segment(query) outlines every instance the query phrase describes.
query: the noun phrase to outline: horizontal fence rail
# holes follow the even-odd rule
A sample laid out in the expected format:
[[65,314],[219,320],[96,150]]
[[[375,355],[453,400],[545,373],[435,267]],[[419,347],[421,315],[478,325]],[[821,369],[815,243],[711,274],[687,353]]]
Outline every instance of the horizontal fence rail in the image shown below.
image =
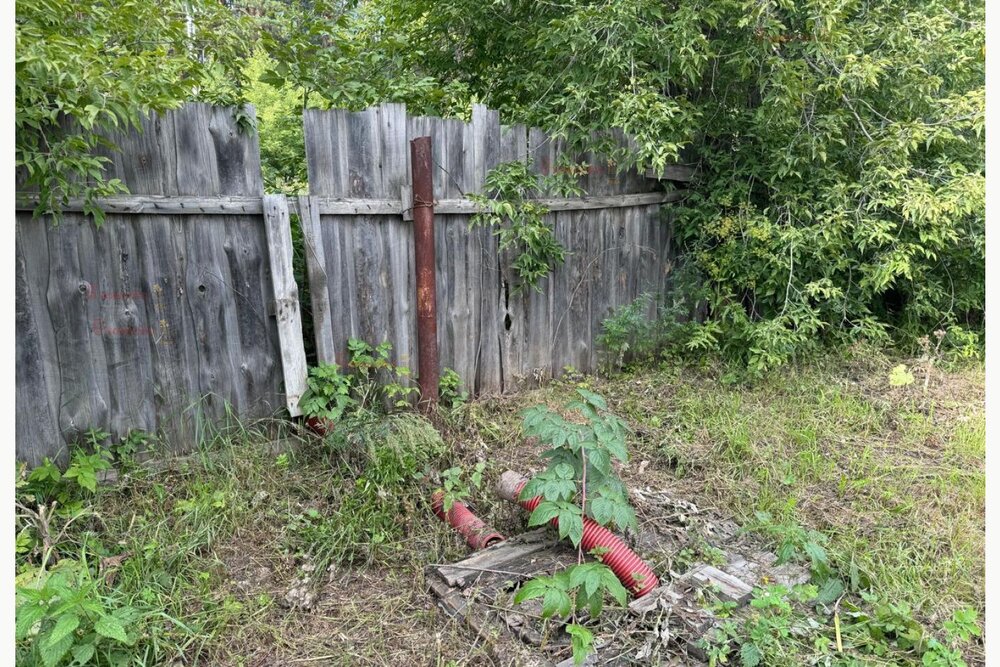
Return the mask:
[[[259,215],[263,213],[263,197],[175,197],[127,195],[97,199],[94,204],[106,213],[160,215],[185,215],[189,214],[208,215]],[[675,202],[683,198],[684,191],[672,191],[600,196],[583,196],[575,198],[537,198],[529,200],[552,211],[576,211],[637,206]],[[321,215],[393,215],[407,217],[411,203],[400,199],[383,200],[315,197]],[[440,214],[470,215],[485,210],[480,204],[468,199],[445,199],[434,202],[435,211]],[[80,213],[85,211],[83,200],[72,200],[60,208],[64,212]],[[33,211],[39,201],[25,197],[18,200],[17,207],[18,211]],[[297,203],[290,201],[290,212],[299,213]]]

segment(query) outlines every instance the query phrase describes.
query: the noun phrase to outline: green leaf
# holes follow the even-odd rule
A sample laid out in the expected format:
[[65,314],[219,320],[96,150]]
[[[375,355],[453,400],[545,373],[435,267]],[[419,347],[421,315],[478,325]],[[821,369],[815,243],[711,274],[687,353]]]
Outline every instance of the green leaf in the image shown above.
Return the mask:
[[615,523],[619,528],[624,529],[628,528],[636,532],[637,528],[637,523],[634,511],[630,506],[624,503],[618,503],[615,518]]
[[604,497],[599,497],[587,501],[590,506],[591,515],[596,522],[604,526],[608,525],[614,520],[616,513],[616,503],[611,499]]
[[95,654],[96,646],[92,643],[87,643],[85,644],[80,644],[73,647],[72,652],[73,659],[75,664],[80,666],[87,665]]
[[789,542],[785,542],[780,545],[777,552],[777,557],[776,564],[780,565],[793,560],[798,556],[798,551],[793,543]]
[[73,645],[74,641],[72,634],[66,634],[60,641],[53,644],[44,641],[39,648],[39,651],[43,665],[46,667],[54,667],[61,662],[63,658]]
[[567,503],[560,503],[558,515],[558,528],[560,537],[563,538],[569,537],[575,547],[579,545],[583,535],[583,523],[582,514],[580,508],[574,505]]
[[585,401],[599,410],[607,410],[607,405],[605,399],[601,396],[595,393],[579,387],[576,391],[579,396]]
[[523,584],[515,595],[514,600],[515,604],[519,604],[527,600],[543,596],[551,585],[548,579],[539,577],[528,581]]
[[555,502],[547,501],[542,501],[532,512],[529,518],[528,526],[533,526],[544,525],[559,515],[559,507]]
[[[587,451],[587,461],[593,469],[604,475],[608,475],[612,474],[611,461],[611,456],[608,450],[599,448],[595,448]],[[588,484],[591,482],[588,476]]]
[[579,665],[583,663],[592,650],[593,644],[593,634],[586,628],[577,624],[568,624],[565,629],[571,637],[574,664]]
[[605,589],[610,593],[612,597],[619,605],[624,606],[627,602],[628,595],[627,591],[613,571],[609,567],[605,566],[602,572],[602,581]]
[[44,642],[48,646],[56,645],[66,637],[72,634],[80,624],[80,618],[74,614],[62,614],[51,631]]
[[119,619],[109,615],[105,615],[100,618],[94,626],[94,630],[99,634],[107,638],[114,639],[122,643],[128,643],[128,638],[124,627]]
[[828,564],[828,557],[824,548],[816,542],[810,541],[803,544],[803,549],[812,561],[813,568],[817,569]]
[[39,604],[33,601],[29,601],[17,607],[16,611],[15,630],[15,639],[21,640],[27,637],[33,626],[45,616],[47,606]]
[[549,587],[545,592],[543,599],[543,605],[542,614],[543,618],[548,618],[554,615],[565,616],[569,615],[571,611],[571,600],[567,593],[559,588]]
[[844,583],[838,578],[832,577],[824,581],[814,601],[819,604],[830,604],[836,601],[841,595],[845,589]]
[[603,443],[605,447],[611,454],[613,456],[620,461],[627,462],[629,457],[623,440],[615,438],[608,440]]
[[747,643],[742,644],[740,651],[740,659],[742,667],[757,667],[761,662],[763,657],[760,650],[755,644],[747,642]]
[[892,368],[889,377],[890,386],[897,387],[905,386],[913,383],[915,379],[913,374],[908,370],[906,364],[900,364]]

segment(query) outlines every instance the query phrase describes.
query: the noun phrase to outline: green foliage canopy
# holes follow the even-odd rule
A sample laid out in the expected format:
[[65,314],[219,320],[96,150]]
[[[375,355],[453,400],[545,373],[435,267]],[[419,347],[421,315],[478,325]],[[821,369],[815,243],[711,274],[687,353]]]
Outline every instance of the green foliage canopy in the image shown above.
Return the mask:
[[825,340],[912,341],[932,330],[945,327],[956,345],[981,326],[984,308],[984,4],[978,1],[897,2],[848,0],[719,0],[633,0],[597,2],[578,0],[556,3],[380,0],[386,22],[395,26],[420,55],[411,65],[442,81],[457,81],[475,99],[500,109],[504,120],[538,124],[579,141],[607,127],[620,127],[638,139],[638,153],[612,157],[653,168],[695,154],[700,168],[690,196],[678,210],[676,223],[681,252],[695,262],[710,290],[709,309],[723,351],[760,373]]
[[238,104],[242,75],[236,65],[245,42],[240,19],[223,6],[210,0],[152,2],[99,0],[82,4],[65,0],[26,0],[17,4],[15,73],[16,166],[21,174],[18,189],[37,190],[40,198],[36,214],[55,213],[72,198],[81,198],[99,223],[103,217],[94,198],[124,191],[121,181],[106,179],[103,168],[108,159],[99,153],[114,150],[113,133],[137,127],[142,114],[176,107],[193,97],[218,104]]
[[[192,98],[229,104],[252,98],[264,123],[262,150],[267,186],[294,193],[305,188],[299,107],[363,107],[383,101],[405,101],[412,112],[465,116],[474,101],[500,109],[504,121],[536,124],[600,151],[619,163],[657,168],[679,159],[695,161],[699,168],[687,199],[675,209],[678,250],[707,286],[710,335],[702,337],[758,374],[826,341],[913,341],[942,328],[954,346],[973,351],[985,310],[984,3],[980,0],[878,1],[844,0],[622,0],[546,2],[447,0],[292,1],[262,0],[167,2],[97,0],[82,7],[64,0],[25,0],[17,8],[16,160],[28,188],[39,189],[43,214],[81,195],[95,214],[94,198],[122,190],[122,184],[105,180],[94,149],[108,149],[106,136],[135,124],[141,113],[170,108]],[[616,153],[592,136],[610,127],[622,128],[638,141],[635,154]]]

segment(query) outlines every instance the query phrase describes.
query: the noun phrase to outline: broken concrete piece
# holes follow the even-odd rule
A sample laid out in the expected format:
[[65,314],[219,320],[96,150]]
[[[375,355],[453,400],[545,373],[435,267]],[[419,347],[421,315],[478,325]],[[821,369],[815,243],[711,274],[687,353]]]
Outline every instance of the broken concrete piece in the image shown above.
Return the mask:
[[791,563],[786,563],[779,566],[774,566],[770,568],[770,576],[775,583],[790,587],[795,585],[808,583],[811,578],[809,570],[802,566]]

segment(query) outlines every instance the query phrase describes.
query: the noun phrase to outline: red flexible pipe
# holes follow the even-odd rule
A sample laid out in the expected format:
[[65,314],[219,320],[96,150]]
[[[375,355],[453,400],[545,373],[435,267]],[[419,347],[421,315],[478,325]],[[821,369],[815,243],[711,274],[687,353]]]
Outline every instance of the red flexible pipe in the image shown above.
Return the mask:
[[444,491],[439,489],[432,496],[432,508],[437,516],[448,523],[464,537],[469,546],[475,549],[482,549],[505,540],[503,536],[477,517],[462,503],[455,501],[448,513],[444,512]]
[[[613,533],[587,516],[583,518],[584,528],[581,543],[583,550],[589,551],[597,546],[608,550],[599,558],[605,564],[609,566],[624,586],[638,598],[650,592],[660,584],[653,570]],[[541,496],[526,500],[519,500],[520,492],[527,483],[528,479],[512,471],[507,471],[501,477],[498,487],[499,495],[505,499],[516,502],[531,513],[542,500]],[[554,526],[558,526],[558,518],[553,518],[550,523]]]

